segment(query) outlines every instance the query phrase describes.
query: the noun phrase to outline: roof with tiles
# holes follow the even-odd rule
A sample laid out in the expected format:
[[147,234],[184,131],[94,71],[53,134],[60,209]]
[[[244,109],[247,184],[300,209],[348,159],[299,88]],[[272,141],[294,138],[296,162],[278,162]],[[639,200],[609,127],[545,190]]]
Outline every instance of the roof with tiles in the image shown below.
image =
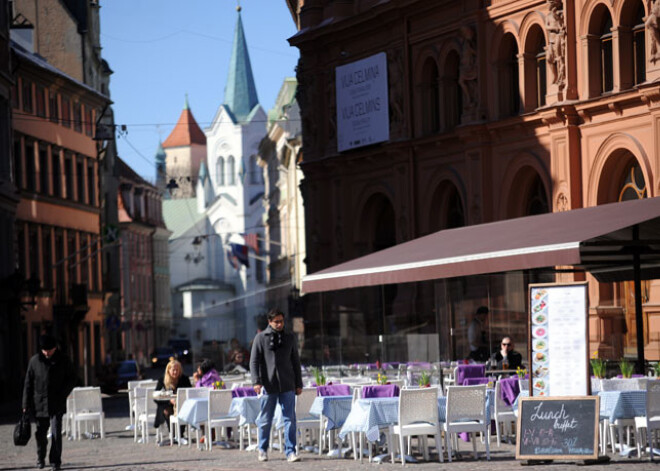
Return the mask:
[[186,98],[186,102],[176,125],[165,141],[162,143],[162,147],[165,148],[187,146],[194,144],[206,145],[206,137],[205,135],[197,123],[189,107],[187,97]]

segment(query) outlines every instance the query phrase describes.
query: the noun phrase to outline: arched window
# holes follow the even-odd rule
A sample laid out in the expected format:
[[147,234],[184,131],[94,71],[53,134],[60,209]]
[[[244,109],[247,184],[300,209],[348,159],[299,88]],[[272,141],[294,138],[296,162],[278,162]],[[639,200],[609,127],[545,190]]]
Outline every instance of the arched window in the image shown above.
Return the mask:
[[518,49],[516,41],[513,35],[509,33],[505,35],[502,41],[498,65],[499,100],[500,116],[501,118],[518,115],[520,111],[519,69],[518,62]]
[[465,226],[465,215],[463,207],[462,199],[456,186],[452,182],[444,181],[440,183],[435,191],[431,200],[431,211],[429,219],[429,231],[432,232]]
[[422,123],[422,130],[423,134],[430,134],[438,131],[440,118],[439,101],[439,77],[437,65],[432,58],[428,58],[425,62],[422,71],[421,95]]
[[220,186],[224,186],[225,184],[225,162],[223,157],[219,156],[216,162],[216,177],[217,185]]
[[549,212],[549,206],[544,184],[543,183],[540,176],[536,175],[531,183],[527,197],[526,215],[535,215],[547,213]]
[[633,24],[632,39],[632,47],[633,69],[634,73],[633,80],[634,85],[638,85],[646,80],[646,63],[645,40],[645,27],[644,20],[645,12],[643,3],[639,0]]
[[236,176],[235,161],[234,157],[230,155],[227,160],[227,185],[232,185],[232,186],[236,184]]
[[543,36],[540,34],[537,42],[535,62],[536,66],[536,100],[537,106],[544,106],[546,103],[547,84],[546,67],[546,63],[545,42]]
[[538,25],[534,25],[530,29],[527,35],[524,50],[524,108],[526,112],[530,112],[539,107],[544,106],[547,92],[546,51],[545,37],[542,28]]
[[609,12],[605,17],[600,32],[600,47],[601,69],[601,93],[609,92],[613,90],[613,55],[612,32],[612,20]]
[[251,155],[249,162],[250,162],[249,169],[249,180],[251,184],[257,184],[261,183],[261,170],[257,162],[257,155]]
[[459,66],[460,60],[456,51],[452,51],[447,57],[444,67],[441,85],[443,104],[442,102],[443,116],[443,130],[451,130],[460,124],[463,105],[462,92],[458,82],[459,76]]

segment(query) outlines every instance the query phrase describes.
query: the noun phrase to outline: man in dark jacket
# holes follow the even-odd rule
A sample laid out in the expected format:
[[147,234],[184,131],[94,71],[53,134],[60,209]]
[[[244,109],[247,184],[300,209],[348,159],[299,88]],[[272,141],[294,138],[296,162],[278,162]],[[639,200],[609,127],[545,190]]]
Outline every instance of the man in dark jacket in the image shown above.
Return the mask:
[[295,450],[296,434],[295,396],[302,394],[302,374],[296,339],[293,334],[284,331],[284,314],[275,308],[268,313],[268,327],[263,331],[257,334],[253,342],[250,363],[251,378],[255,392],[259,395],[263,393],[261,400],[261,412],[258,418],[258,461],[267,461],[270,434],[275,408],[278,402],[281,405],[285,428],[284,432],[285,438],[286,455],[289,462],[294,462],[299,460]]
[[35,417],[37,424],[35,436],[38,457],[37,466],[44,469],[46,452],[48,444],[47,431],[50,426],[52,439],[49,456],[49,460],[53,470],[59,470],[61,465],[62,441],[62,417],[66,410],[66,400],[75,385],[77,378],[71,362],[67,356],[57,348],[57,343],[54,337],[47,335],[42,335],[39,341],[41,352],[35,355],[30,359],[25,379],[23,395],[23,410],[31,412]]

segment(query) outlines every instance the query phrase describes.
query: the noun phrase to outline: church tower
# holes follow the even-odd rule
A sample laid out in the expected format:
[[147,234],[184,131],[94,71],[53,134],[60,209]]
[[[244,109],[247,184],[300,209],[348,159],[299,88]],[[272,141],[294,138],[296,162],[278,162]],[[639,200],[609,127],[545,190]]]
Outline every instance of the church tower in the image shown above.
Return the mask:
[[176,199],[194,197],[196,193],[196,182],[201,162],[206,158],[206,137],[197,123],[190,109],[187,94],[184,107],[176,125],[162,145],[166,155],[165,162],[166,171],[165,184],[169,184],[173,179],[178,187],[172,191],[171,198]]
[[[204,185],[208,192],[203,193],[207,199],[206,209],[210,224],[218,235],[214,240],[218,245],[214,248],[221,254],[225,254],[232,244],[247,245],[248,238],[254,241],[263,240],[263,206],[264,184],[262,169],[257,163],[259,144],[266,134],[267,115],[259,103],[241,16],[241,10],[239,6],[223,103],[219,107],[209,127],[205,129],[207,141],[207,161]],[[266,282],[266,267],[258,246],[252,245],[248,253],[249,265],[242,264],[236,268],[225,259],[216,276],[233,285],[236,293],[245,293],[239,305],[235,305],[237,337],[249,342],[256,329],[255,314],[265,311],[265,297],[262,292]]]
[[156,166],[156,186],[163,196],[168,198],[171,196],[167,191],[167,186],[168,180],[166,180],[166,154],[163,148],[161,140],[159,143],[158,148],[155,156]]

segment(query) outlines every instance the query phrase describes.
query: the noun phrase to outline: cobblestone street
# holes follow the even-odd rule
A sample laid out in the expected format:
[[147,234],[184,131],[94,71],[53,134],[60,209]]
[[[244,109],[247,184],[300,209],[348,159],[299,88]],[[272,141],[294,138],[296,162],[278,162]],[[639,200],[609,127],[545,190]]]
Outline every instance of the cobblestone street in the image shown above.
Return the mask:
[[[64,440],[62,470],[111,470],[115,471],[134,470],[224,470],[272,470],[297,468],[307,470],[361,470],[377,467],[381,469],[401,469],[400,462],[394,465],[390,463],[374,464],[365,459],[363,465],[352,459],[337,459],[306,452],[301,453],[301,463],[287,463],[283,455],[276,451],[269,452],[270,461],[263,463],[258,463],[256,453],[216,447],[210,452],[197,450],[195,445],[178,447],[158,447],[152,441],[148,444],[137,444],[133,442],[133,433],[124,429],[128,423],[127,404],[125,398],[118,397],[104,400],[104,406],[108,415],[106,419],[106,439],[72,441]],[[504,444],[498,449],[493,438],[491,462],[485,461],[484,446],[479,444],[479,460],[472,459],[471,444],[461,443],[462,458],[451,463],[423,462],[405,465],[409,469],[452,469],[457,471],[472,470],[507,470],[522,466],[514,457],[515,451],[513,446]],[[0,470],[35,469],[36,455],[34,437],[26,447],[15,447],[12,440],[13,424],[7,417],[0,424]],[[647,459],[643,460],[614,457],[610,464],[589,466],[589,470],[635,470],[658,469],[657,464],[651,464]],[[573,468],[575,463],[556,462],[549,465],[526,466],[521,469],[542,469],[554,471]]]

